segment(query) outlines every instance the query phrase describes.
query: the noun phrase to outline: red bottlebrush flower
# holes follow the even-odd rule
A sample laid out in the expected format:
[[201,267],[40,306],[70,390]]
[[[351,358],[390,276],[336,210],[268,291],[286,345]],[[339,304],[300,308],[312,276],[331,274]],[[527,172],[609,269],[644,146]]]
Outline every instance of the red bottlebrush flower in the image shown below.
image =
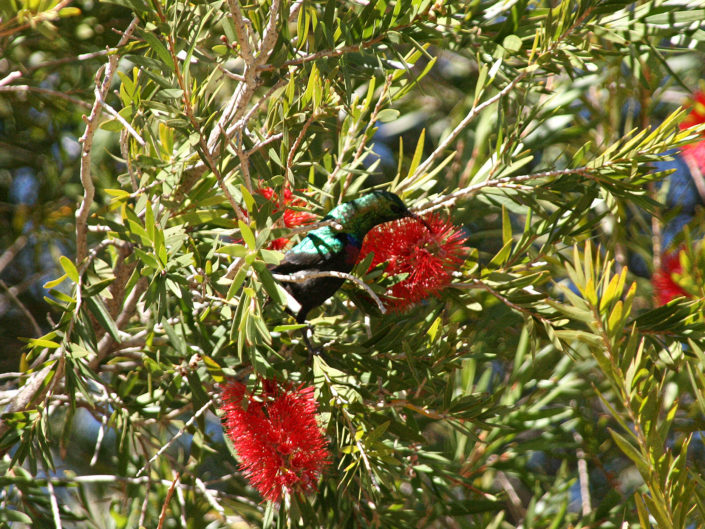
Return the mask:
[[250,482],[267,500],[276,501],[280,498],[284,489],[290,492],[307,492],[316,490],[318,479],[328,464],[327,442],[317,422],[317,403],[314,398],[314,388],[281,384],[274,380],[262,380],[262,390],[256,394],[248,393],[245,386],[232,380],[223,387],[223,399],[224,429],[240,458],[240,467]]
[[676,297],[685,296],[689,294],[679,286],[673,279],[673,274],[682,274],[679,252],[675,252],[664,256],[661,268],[653,273],[652,279],[652,283],[657,296],[659,305],[664,305]]
[[699,91],[694,94],[692,101],[692,109],[689,115],[681,122],[680,126],[681,130],[686,129],[695,125],[705,122],[705,92]]
[[[290,228],[307,224],[315,220],[315,216],[311,213],[285,208],[283,216],[284,223],[286,227]],[[289,206],[301,207],[306,206],[306,202],[302,199],[294,196],[290,189],[287,186],[283,191],[283,206]],[[279,200],[274,190],[270,187],[262,187],[257,190],[261,194],[268,200],[275,204],[279,204]],[[289,242],[289,238],[278,238],[271,242],[269,246],[270,249],[281,250],[285,248]],[[275,205],[274,212],[279,211],[279,207]]]
[[391,309],[404,310],[415,303],[432,295],[439,295],[439,291],[450,283],[452,271],[456,270],[463,261],[465,235],[447,219],[432,214],[424,217],[430,229],[417,219],[405,218],[378,226],[369,232],[365,238],[357,261],[363,260],[369,252],[375,252],[371,268],[380,263],[386,263],[385,272],[390,275],[408,273],[407,277],[391,287],[387,294],[391,297],[384,302]]
[[[705,92],[696,92],[693,97],[692,105],[692,109],[689,115],[681,122],[680,126],[681,130],[686,129],[699,124],[705,123]],[[685,156],[690,157],[701,171],[705,173],[705,140],[696,143],[685,145],[682,149]]]

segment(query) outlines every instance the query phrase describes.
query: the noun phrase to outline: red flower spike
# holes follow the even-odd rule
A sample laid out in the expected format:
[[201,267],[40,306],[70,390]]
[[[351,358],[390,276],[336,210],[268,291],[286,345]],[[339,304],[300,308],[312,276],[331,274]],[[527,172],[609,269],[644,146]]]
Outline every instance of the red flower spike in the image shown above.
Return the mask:
[[[307,224],[314,221],[316,217],[310,213],[285,208],[283,216],[284,223],[286,227],[290,228]],[[290,189],[287,186],[282,193],[284,206],[290,205],[296,207],[304,207],[308,204],[302,199],[294,196]],[[271,187],[261,187],[257,191],[268,200],[275,204],[273,212],[278,212],[280,208],[279,198]],[[289,243],[289,238],[278,238],[270,243],[269,248],[275,250],[283,250]]]
[[664,256],[661,268],[652,275],[652,285],[657,296],[659,305],[664,305],[677,297],[690,295],[673,280],[673,274],[682,274],[679,252],[675,252]]
[[681,122],[680,127],[681,130],[686,129],[705,122],[705,92],[699,91],[693,95],[691,110],[690,114]]
[[308,492],[317,490],[317,482],[325,467],[329,464],[327,442],[317,423],[317,403],[314,398],[314,388],[281,384],[274,379],[262,380],[262,390],[257,394],[248,393],[245,386],[238,382],[230,381],[223,388],[223,420],[225,433],[230,439],[241,461],[240,468],[250,482],[266,500],[277,501],[285,489],[290,492]]
[[385,272],[390,275],[408,273],[407,277],[390,288],[384,305],[393,310],[403,310],[431,295],[439,296],[439,291],[451,283],[452,271],[457,270],[463,261],[465,235],[447,219],[433,214],[424,217],[430,229],[420,221],[410,217],[377,226],[366,235],[357,261],[363,260],[369,252],[375,252],[371,268],[381,263],[386,263]]
[[[690,114],[680,123],[680,129],[683,130],[699,124],[705,123],[705,92],[696,92],[693,97]],[[693,160],[702,173],[705,173],[705,140],[699,142],[686,145],[682,148],[683,154]]]

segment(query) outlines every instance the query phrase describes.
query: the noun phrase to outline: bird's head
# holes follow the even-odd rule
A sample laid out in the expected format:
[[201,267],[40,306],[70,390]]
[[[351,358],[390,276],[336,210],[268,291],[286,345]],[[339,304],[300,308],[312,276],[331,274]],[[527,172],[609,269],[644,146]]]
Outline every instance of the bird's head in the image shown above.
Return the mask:
[[363,237],[371,229],[377,225],[406,217],[412,217],[419,218],[409,210],[402,200],[395,194],[387,191],[377,190],[366,194],[357,199],[335,208],[329,215],[339,221],[350,231],[358,237]]

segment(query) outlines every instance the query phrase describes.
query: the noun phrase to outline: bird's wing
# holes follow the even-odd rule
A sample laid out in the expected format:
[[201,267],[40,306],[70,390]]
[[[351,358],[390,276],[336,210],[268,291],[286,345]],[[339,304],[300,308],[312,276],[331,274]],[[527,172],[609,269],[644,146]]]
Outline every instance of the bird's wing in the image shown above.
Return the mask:
[[285,254],[284,258],[277,266],[272,269],[272,272],[280,274],[291,274],[302,270],[317,269],[321,267],[329,258],[328,256],[320,253],[300,252],[296,252],[292,250]]
[[285,255],[280,264],[272,270],[276,273],[289,274],[302,270],[321,269],[327,269],[326,265],[338,260],[340,255],[344,249],[344,242],[337,236],[323,238],[314,233],[310,233],[302,241],[289,251]]

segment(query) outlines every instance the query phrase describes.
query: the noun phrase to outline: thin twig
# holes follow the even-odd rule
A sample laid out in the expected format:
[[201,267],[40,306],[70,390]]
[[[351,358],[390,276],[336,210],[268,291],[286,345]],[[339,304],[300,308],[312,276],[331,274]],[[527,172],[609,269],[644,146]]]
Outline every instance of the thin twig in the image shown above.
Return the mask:
[[0,38],[8,36],[28,28],[37,26],[36,25],[40,22],[47,20],[53,20],[59,17],[59,12],[65,7],[70,4],[73,0],[62,0],[49,10],[38,13],[33,16],[29,17],[29,22],[24,23],[14,27],[13,28],[10,24],[17,21],[17,17],[10,19],[7,23],[8,29],[0,31]]
[[375,302],[378,308],[382,314],[386,314],[386,308],[375,292],[363,281],[357,277],[347,273],[335,271],[300,271],[289,275],[281,274],[271,274],[275,279],[281,282],[289,282],[300,283],[305,282],[311,279],[322,277],[331,277],[350,280],[367,292],[367,293]]
[[499,485],[507,494],[509,509],[518,523],[525,519],[526,515],[526,510],[523,506],[521,500],[516,491],[516,490],[504,472],[498,471],[496,475]]
[[474,104],[472,108],[464,118],[438,146],[416,169],[412,175],[399,185],[400,190],[405,188],[412,184],[417,176],[422,175],[428,170],[433,162],[441,156],[450,145],[469,124],[474,119],[485,109],[499,100],[507,94],[527,75],[527,70],[520,73],[499,92],[484,102],[478,105]]
[[0,256],[0,274],[5,268],[15,257],[22,249],[27,244],[28,240],[27,236],[21,234]]
[[453,283],[451,286],[455,288],[465,289],[474,288],[478,288],[488,292],[510,308],[528,316],[535,318],[547,325],[551,325],[551,323],[548,319],[536,312],[516,304],[482,281],[477,279],[471,279],[469,283]]
[[227,77],[234,80],[241,82],[245,81],[244,77],[238,74],[233,73],[226,69],[224,67],[222,64],[216,64],[217,68]]
[[32,314],[16,295],[13,288],[9,287],[4,281],[0,279],[0,286],[5,290],[12,301],[23,313],[28,320],[29,320],[33,327],[36,337],[39,337],[43,335],[41,328]]
[[344,227],[336,221],[332,219],[328,219],[315,223],[291,228],[286,234],[290,237],[299,234],[305,233],[321,228],[329,226],[338,231],[343,231]]
[[152,463],[166,451],[175,441],[179,439],[194,422],[213,404],[210,400],[197,411],[194,414],[172,438],[164,445],[157,452],[137,473],[135,477],[139,477],[148,467]]
[[[128,321],[133,314],[135,310],[140,297],[146,290],[149,284],[147,278],[141,277],[132,289],[125,303],[121,313],[115,320],[116,327],[119,329]],[[92,370],[96,370],[100,364],[108,354],[115,341],[110,333],[106,333],[98,343],[97,352],[96,356],[89,362],[89,366]]]
[[283,138],[283,133],[279,133],[272,135],[268,136],[264,139],[255,145],[250,149],[245,152],[248,158],[253,154],[272,142],[279,140]]
[[[236,134],[234,144],[235,150],[239,160],[241,173],[247,190],[252,195],[254,192],[249,170],[249,158],[242,146],[242,139],[241,134]],[[227,135],[225,130],[221,130],[226,141],[231,142],[231,140]]]
[[203,482],[199,477],[195,477],[194,482],[197,489],[201,492],[208,502],[221,516],[225,516],[225,510],[223,506],[218,503],[214,495],[208,490]]
[[65,93],[59,91],[26,85],[15,85],[1,86],[0,84],[0,92],[33,92],[50,96],[53,98],[58,98],[63,99],[75,105],[90,109],[91,105],[85,101],[72,97]]
[[174,491],[179,481],[180,475],[181,474],[177,473],[168,490],[162,508],[160,515],[158,524],[157,529],[162,529],[166,518],[167,509]]
[[43,68],[54,68],[60,64],[71,63],[73,64],[104,56],[111,51],[107,49],[105,50],[100,50],[93,52],[81,54],[71,57],[66,57],[41,63],[27,68],[26,73],[30,73]]
[[226,133],[226,138],[231,137],[240,129],[244,129],[246,125],[254,115],[258,111],[262,108],[267,101],[273,96],[275,92],[288,83],[288,76],[285,76],[272,86],[268,90],[244,116],[229,127]]
[[22,77],[22,73],[19,71],[14,71],[5,76],[4,78],[0,79],[0,87],[2,87]]
[[107,425],[108,416],[104,414],[101,418],[99,429],[96,437],[96,441],[93,455],[89,465],[91,468],[95,465],[97,461]]
[[[151,472],[148,465],[147,475],[140,478],[122,478],[136,481],[140,480],[147,483],[146,489],[140,512],[140,516],[138,522],[137,527],[144,527],[144,523],[149,505],[149,492],[152,487],[152,479]],[[142,451],[142,455],[146,458],[148,457],[148,450],[146,441],[144,437],[140,436],[138,440]]]
[[582,447],[583,439],[581,435],[577,432],[573,432],[574,439],[578,445],[576,452],[581,501],[582,511],[582,515],[586,517],[589,516],[592,511],[589,481],[589,474],[586,459],[586,455]]
[[300,145],[310,126],[318,117],[318,108],[311,113],[311,114],[304,124],[302,128],[289,151],[286,162],[285,171],[284,175],[287,180],[289,179],[289,173],[293,164],[294,157]]
[[140,146],[144,147],[146,144],[145,140],[143,140],[139,134],[125,119],[102,98],[102,94],[96,89],[96,97],[101,103],[104,109],[107,113],[111,115],[120,122],[127,131],[133,136]]

